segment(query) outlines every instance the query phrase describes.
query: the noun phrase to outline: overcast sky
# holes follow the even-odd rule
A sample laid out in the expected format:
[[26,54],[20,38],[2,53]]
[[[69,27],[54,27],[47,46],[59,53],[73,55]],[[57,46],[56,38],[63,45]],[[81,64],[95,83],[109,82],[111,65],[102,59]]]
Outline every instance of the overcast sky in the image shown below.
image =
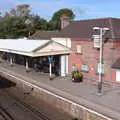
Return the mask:
[[31,8],[31,11],[35,14],[39,15],[44,18],[49,20],[51,17],[53,13],[62,8],[68,8],[72,9],[76,16],[75,20],[84,19],[98,18],[111,17],[115,17],[119,18],[120,16],[120,0],[0,0],[0,11],[3,12],[7,11],[12,8],[19,4],[29,4]]

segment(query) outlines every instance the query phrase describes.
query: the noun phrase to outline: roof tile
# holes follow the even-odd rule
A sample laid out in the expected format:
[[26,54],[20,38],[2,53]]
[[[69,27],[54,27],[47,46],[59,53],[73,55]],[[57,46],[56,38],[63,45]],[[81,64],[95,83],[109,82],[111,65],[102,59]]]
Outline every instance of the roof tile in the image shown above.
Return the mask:
[[96,34],[93,31],[93,27],[108,27],[110,30],[106,37],[113,38],[113,36],[116,38],[120,38],[120,19],[112,18],[102,18],[101,19],[97,19],[83,20],[70,22],[72,23],[66,27],[57,34],[57,37],[63,37],[78,38],[87,39],[91,39],[92,35]]

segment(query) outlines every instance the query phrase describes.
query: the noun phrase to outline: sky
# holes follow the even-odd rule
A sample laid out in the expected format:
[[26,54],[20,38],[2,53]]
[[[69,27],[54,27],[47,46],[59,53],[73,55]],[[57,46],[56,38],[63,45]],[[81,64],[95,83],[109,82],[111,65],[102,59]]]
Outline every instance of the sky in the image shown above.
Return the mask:
[[74,14],[76,15],[75,20],[87,19],[100,18],[111,17],[120,18],[120,0],[0,0],[0,12],[3,12],[1,13],[8,11],[12,8],[14,8],[17,6],[15,5],[24,4],[29,4],[32,12],[34,14],[36,14],[45,19],[50,20],[53,14],[54,13],[60,9],[64,8],[68,8],[73,10]]

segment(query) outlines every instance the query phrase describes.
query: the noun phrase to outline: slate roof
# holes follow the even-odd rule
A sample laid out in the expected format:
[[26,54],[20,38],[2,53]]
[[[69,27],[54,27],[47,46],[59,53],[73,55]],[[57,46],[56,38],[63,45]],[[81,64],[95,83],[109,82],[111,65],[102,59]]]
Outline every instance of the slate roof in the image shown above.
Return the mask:
[[112,68],[119,69],[120,69],[120,58],[118,58],[112,66]]
[[74,21],[62,30],[57,34],[57,37],[67,37],[79,39],[81,38],[82,39],[87,39],[87,40],[91,38],[93,34],[96,34],[93,31],[93,27],[108,27],[110,30],[106,37],[107,37],[111,38],[115,40],[117,37],[117,39],[120,38],[120,19],[118,18],[101,18],[99,19],[94,19],[86,20]]
[[44,39],[49,40],[53,37],[56,37],[56,34],[59,32],[57,31],[37,31],[36,33],[29,37],[29,39],[37,39],[35,40],[40,39],[38,40],[42,39],[46,40]]

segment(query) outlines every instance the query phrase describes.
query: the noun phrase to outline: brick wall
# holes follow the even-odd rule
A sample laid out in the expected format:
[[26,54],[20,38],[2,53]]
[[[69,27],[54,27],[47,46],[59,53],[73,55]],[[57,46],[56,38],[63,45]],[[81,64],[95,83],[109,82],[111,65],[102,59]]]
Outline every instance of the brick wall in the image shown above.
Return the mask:
[[[72,65],[75,64],[80,64],[80,65],[84,64],[88,65],[89,69],[89,72],[88,73],[84,73],[84,76],[86,76],[94,80],[94,79],[96,80],[98,79],[98,75],[96,75],[97,71],[97,66],[99,61],[99,57],[100,51],[97,49],[93,47],[93,41],[87,40],[72,40],[72,48],[73,52],[69,56],[69,72],[73,71],[72,70]],[[109,41],[109,42],[104,43],[103,49],[103,53],[104,69],[105,73],[103,77],[104,80],[106,81],[110,81],[115,82],[115,74],[112,73],[113,71],[111,67],[112,65],[120,55],[120,51],[118,46],[118,48],[113,48],[113,42]],[[82,54],[77,54],[76,51],[76,45],[80,45],[78,44],[82,45]]]

